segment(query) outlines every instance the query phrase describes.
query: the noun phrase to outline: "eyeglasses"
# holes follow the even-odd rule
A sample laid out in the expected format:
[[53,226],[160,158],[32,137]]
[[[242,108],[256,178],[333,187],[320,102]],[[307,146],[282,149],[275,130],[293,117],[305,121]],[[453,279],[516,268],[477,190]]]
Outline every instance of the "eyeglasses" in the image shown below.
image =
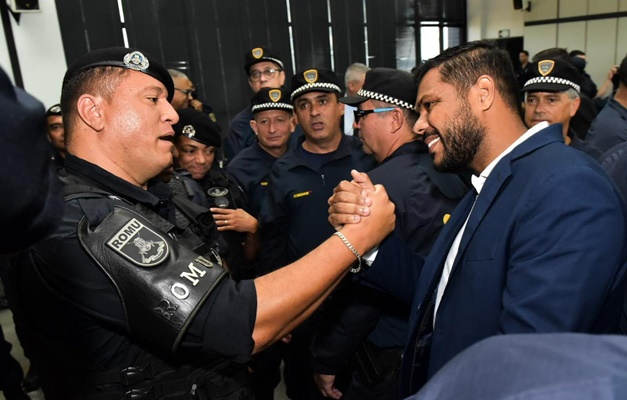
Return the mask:
[[369,114],[374,113],[379,113],[391,111],[395,109],[394,107],[390,107],[388,108],[381,108],[365,110],[358,109],[354,110],[354,117],[355,123],[358,123],[359,119]]
[[249,77],[251,81],[259,81],[261,77],[262,73],[265,78],[270,79],[274,77],[276,73],[281,71],[280,69],[270,68],[266,69],[262,70],[264,71],[255,70],[249,74]]
[[187,96],[190,96],[195,97],[196,93],[195,89],[184,89],[176,88],[175,86],[175,90],[177,90],[181,92]]

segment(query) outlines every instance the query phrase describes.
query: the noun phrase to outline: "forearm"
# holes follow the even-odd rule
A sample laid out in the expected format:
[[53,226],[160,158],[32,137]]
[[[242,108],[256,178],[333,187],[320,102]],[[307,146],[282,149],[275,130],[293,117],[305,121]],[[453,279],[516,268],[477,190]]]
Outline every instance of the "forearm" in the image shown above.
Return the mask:
[[267,275],[255,279],[258,301],[257,316],[253,336],[256,352],[287,334],[308,317],[332,291],[347,271],[349,266],[355,261],[355,256],[338,237],[331,237],[317,248],[299,260]]

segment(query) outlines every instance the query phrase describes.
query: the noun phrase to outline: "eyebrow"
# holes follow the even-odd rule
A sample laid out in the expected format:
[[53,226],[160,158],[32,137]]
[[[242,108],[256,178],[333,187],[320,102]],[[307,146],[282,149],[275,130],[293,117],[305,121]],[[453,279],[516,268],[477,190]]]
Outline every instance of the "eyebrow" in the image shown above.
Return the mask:
[[160,86],[152,85],[147,87],[144,90],[144,92],[149,92],[154,90],[155,91],[159,94],[163,93],[166,90]]

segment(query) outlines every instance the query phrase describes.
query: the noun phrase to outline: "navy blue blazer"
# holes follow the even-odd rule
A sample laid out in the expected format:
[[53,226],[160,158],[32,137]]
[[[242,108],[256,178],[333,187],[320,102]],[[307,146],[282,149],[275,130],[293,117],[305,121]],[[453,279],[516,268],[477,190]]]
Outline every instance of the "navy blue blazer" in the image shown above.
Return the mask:
[[[552,125],[528,139],[499,161],[487,179],[467,224],[451,274],[437,313],[427,375],[431,376],[458,353],[484,338],[501,333],[558,332],[617,332],[624,290],[627,231],[627,215],[618,192],[608,176],[595,161],[581,152],[564,145],[560,125]],[[472,190],[458,206],[441,233],[417,280],[405,264],[422,263],[393,236],[382,244],[378,257],[367,275],[367,279],[413,303],[408,343],[404,354],[401,375],[401,395],[406,396],[417,391],[422,383],[415,377],[416,367],[414,363],[419,324],[440,280],[444,263],[452,243],[471,210],[476,191]]]

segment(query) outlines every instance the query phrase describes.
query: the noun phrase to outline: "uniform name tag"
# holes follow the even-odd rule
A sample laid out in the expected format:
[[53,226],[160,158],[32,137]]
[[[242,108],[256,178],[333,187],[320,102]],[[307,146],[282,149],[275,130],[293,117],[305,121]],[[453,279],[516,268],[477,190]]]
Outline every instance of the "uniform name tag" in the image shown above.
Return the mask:
[[166,259],[169,253],[169,248],[167,243],[161,235],[134,218],[127,223],[106,242],[107,246],[130,261],[137,265],[144,267],[156,266]]
[[311,191],[307,191],[299,193],[293,195],[293,198],[298,198],[310,195],[311,193]]

